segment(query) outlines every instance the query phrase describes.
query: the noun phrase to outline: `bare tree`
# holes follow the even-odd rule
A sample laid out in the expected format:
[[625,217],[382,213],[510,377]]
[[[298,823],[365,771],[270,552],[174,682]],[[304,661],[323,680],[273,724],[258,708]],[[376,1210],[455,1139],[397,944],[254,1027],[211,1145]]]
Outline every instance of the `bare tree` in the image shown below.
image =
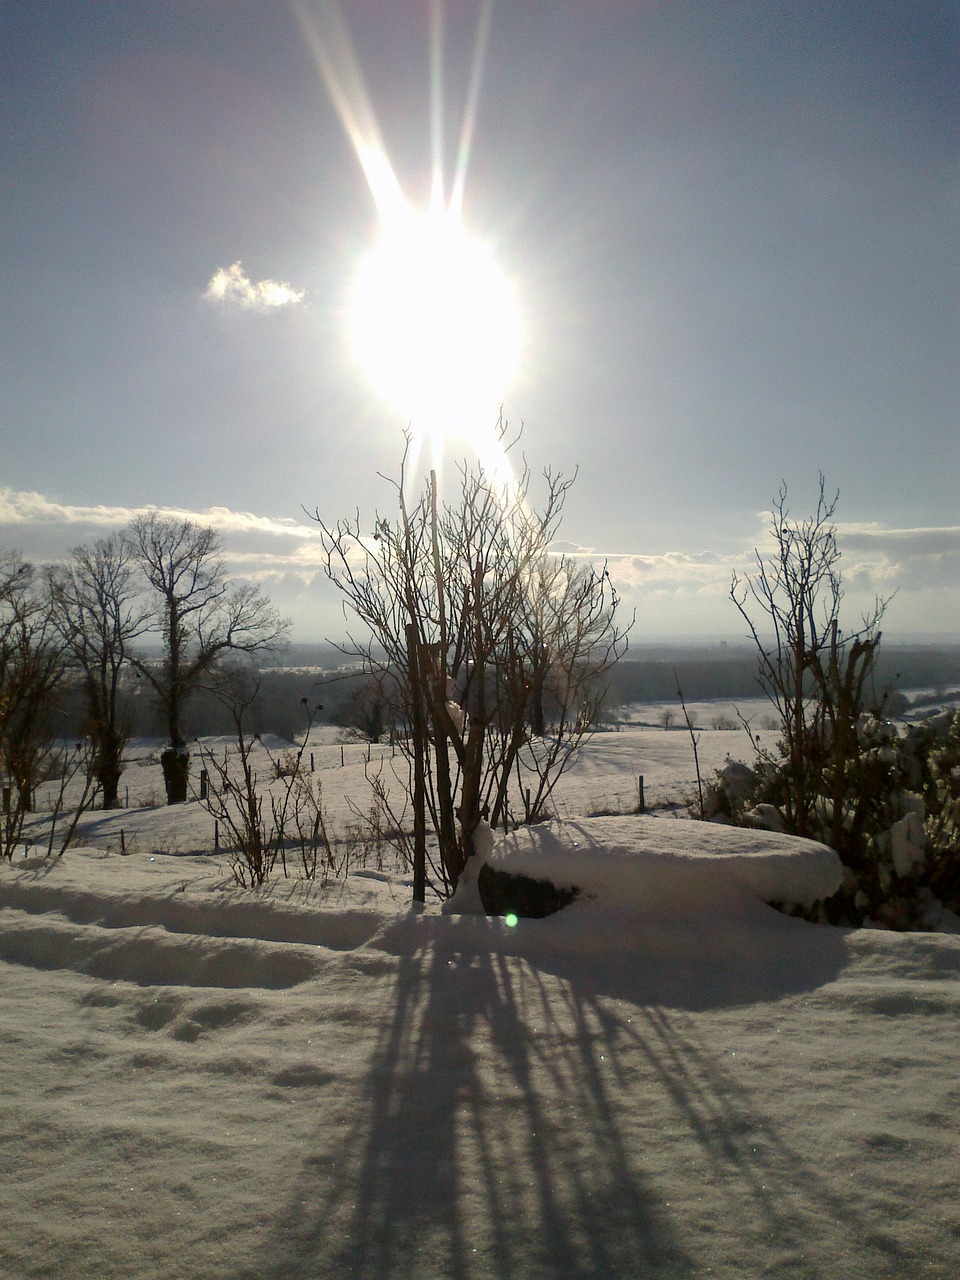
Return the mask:
[[529,471],[508,485],[479,468],[461,467],[455,502],[440,503],[435,475],[412,506],[406,498],[407,451],[394,489],[398,508],[394,519],[376,518],[373,535],[364,535],[358,518],[329,527],[316,512],[323,533],[328,574],[369,634],[343,648],[377,676],[394,720],[406,728],[400,744],[410,761],[415,831],[414,897],[423,900],[423,854],[428,820],[440,851],[438,874],[445,890],[451,891],[474,848],[474,833],[484,818],[494,825],[541,814],[554,786],[594,724],[605,689],[604,675],[626,648],[626,630],[616,622],[618,600],[605,567],[599,570],[550,551],[571,481],[547,470],[543,510],[531,510]]
[[92,745],[94,774],[101,789],[103,808],[117,808],[123,751],[129,735],[129,718],[121,704],[121,684],[128,662],[131,643],[146,630],[150,619],[142,598],[142,582],[129,540],[121,535],[113,535],[73,549],[69,564],[53,567],[48,574],[54,619],[82,678],[87,704],[87,729]]
[[824,839],[841,854],[858,848],[871,805],[883,789],[867,773],[877,762],[862,751],[858,735],[859,717],[877,701],[871,679],[881,638],[879,625],[888,601],[878,600],[855,632],[842,633],[839,621],[843,590],[834,517],[839,493],[828,499],[821,474],[816,514],[803,522],[789,517],[786,485],[781,487],[772,512],[773,551],[766,555],[756,551],[756,570],[752,575],[732,577],[731,597],[746,622],[760,658],[759,682],[776,709],[781,736],[781,761],[771,761],[780,784],[778,803],[788,830],[802,836]]
[[151,513],[134,521],[129,535],[134,554],[154,596],[153,625],[162,634],[163,659],[158,663],[136,658],[137,671],[150,683],[166,720],[170,743],[162,758],[168,804],[186,801],[189,759],[183,728],[184,706],[193,692],[227,652],[251,654],[283,646],[290,628],[256,586],[232,586],[227,577],[220,535],[212,528]]
[[51,714],[55,696],[67,677],[63,641],[53,621],[50,599],[33,567],[17,553],[0,553],[0,767],[3,777],[3,823],[0,852],[9,859],[22,834],[25,817],[33,810],[35,788],[52,774],[56,763]]
[[336,723],[347,729],[354,730],[365,740],[372,743],[380,742],[388,728],[389,709],[383,691],[382,682],[375,677],[367,677],[355,687],[335,717]]

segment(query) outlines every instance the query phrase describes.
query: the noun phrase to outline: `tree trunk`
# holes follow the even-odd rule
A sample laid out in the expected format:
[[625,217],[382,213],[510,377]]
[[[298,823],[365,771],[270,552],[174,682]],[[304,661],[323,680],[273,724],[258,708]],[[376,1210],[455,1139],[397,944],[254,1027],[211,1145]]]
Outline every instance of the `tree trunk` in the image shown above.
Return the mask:
[[187,793],[190,757],[184,745],[178,747],[169,747],[160,755],[167,800],[167,804],[184,803],[187,798]]
[[415,624],[411,623],[406,626],[406,636],[413,739],[414,786],[413,793],[414,839],[413,870],[413,901],[420,903],[425,903],[426,869],[426,841],[425,810],[426,806],[425,757],[426,746],[418,646],[418,632]]
[[120,808],[118,796],[119,786],[122,770],[116,763],[112,762],[102,764],[98,772],[97,778],[102,790],[102,807],[106,810]]
[[105,810],[119,808],[118,792],[120,779],[123,771],[122,757],[126,739],[125,734],[118,733],[114,727],[95,724],[90,731],[95,747],[95,775],[102,792],[102,806]]

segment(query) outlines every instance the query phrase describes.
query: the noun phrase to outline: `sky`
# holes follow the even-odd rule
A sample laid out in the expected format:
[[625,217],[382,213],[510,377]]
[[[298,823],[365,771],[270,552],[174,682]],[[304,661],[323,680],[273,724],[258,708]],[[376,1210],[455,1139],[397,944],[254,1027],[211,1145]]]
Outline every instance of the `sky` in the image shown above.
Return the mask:
[[[782,481],[798,518],[813,513],[820,472],[835,492],[849,620],[891,595],[884,628],[889,637],[960,635],[960,270],[960,7],[955,3],[767,3],[375,0],[250,3],[245,0],[0,3],[0,388],[0,546],[49,560],[151,508],[185,514],[221,529],[231,572],[261,583],[303,640],[344,634],[339,598],[323,577],[316,522],[392,511],[404,431],[426,410],[396,379],[418,365],[427,268],[408,252],[401,305],[373,358],[358,335],[358,282],[401,211],[448,210],[444,226],[470,237],[490,288],[471,313],[487,324],[463,349],[509,340],[509,357],[476,384],[459,348],[443,347],[461,395],[421,453],[439,462],[443,487],[502,411],[524,434],[512,459],[578,476],[566,503],[561,549],[608,563],[628,610],[636,609],[635,639],[743,635],[744,626],[728,597],[731,573],[749,568]],[[443,346],[447,322],[427,316],[429,340]],[[402,367],[384,380],[385,346]]]

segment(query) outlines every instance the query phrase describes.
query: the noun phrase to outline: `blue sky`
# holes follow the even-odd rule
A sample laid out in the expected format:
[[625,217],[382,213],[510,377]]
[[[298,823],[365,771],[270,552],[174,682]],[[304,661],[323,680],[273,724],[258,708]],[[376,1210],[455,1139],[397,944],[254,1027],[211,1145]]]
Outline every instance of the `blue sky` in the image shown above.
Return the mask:
[[[954,3],[499,2],[492,5],[463,194],[463,225],[493,253],[516,296],[522,338],[517,367],[501,399],[531,465],[580,472],[567,504],[563,545],[608,559],[643,637],[743,633],[727,594],[731,571],[747,566],[782,480],[797,516],[811,512],[820,470],[841,494],[838,512],[851,622],[879,595],[895,593],[886,634],[960,633],[960,272],[960,6]],[[52,558],[149,506],[187,512],[222,529],[233,570],[261,580],[304,638],[341,633],[338,599],[318,573],[318,542],[303,507],[332,519],[391,505],[379,473],[396,474],[406,418],[358,366],[348,337],[350,281],[380,232],[377,208],[306,31],[329,43],[330,4],[209,0],[48,3],[0,3],[0,286],[0,545]],[[387,156],[408,201],[425,208],[431,185],[429,15],[443,13],[442,148],[450,181],[484,4],[452,0],[355,0],[340,6]],[[239,262],[232,287],[210,297],[210,281]]]

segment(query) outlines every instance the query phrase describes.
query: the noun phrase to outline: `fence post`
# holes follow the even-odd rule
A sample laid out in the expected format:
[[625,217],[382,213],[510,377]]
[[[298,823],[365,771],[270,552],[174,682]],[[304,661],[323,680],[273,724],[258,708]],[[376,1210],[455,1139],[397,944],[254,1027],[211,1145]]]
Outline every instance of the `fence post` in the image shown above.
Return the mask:
[[641,773],[638,777],[639,813],[646,813],[644,782],[644,777]]
[[201,801],[206,800],[208,793],[208,772],[203,768],[200,772],[200,784],[199,797]]

